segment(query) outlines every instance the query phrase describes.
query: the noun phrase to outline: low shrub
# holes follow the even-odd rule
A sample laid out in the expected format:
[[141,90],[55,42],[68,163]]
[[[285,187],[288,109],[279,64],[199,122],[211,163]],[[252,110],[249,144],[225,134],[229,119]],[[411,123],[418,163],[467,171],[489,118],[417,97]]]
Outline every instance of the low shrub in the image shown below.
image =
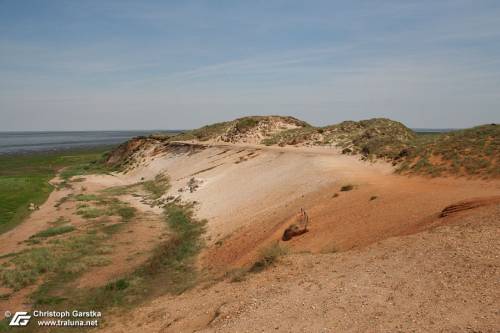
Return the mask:
[[278,258],[284,255],[288,252],[286,248],[282,247],[279,243],[276,243],[264,249],[260,253],[260,259],[254,263],[250,269],[250,272],[259,272],[274,264]]
[[344,192],[346,191],[350,191],[354,189],[354,186],[350,184],[346,185],[345,185],[340,188],[340,191]]

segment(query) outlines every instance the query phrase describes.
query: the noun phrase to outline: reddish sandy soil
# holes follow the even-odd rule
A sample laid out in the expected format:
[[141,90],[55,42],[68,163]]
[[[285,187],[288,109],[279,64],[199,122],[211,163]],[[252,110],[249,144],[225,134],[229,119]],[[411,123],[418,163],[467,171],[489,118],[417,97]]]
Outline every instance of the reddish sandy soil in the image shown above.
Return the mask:
[[498,332],[500,328],[499,298],[500,246],[499,228],[500,218],[500,205],[492,205],[445,218],[444,225],[414,235],[393,237],[362,248],[330,254],[296,254],[283,257],[277,265],[261,273],[249,273],[242,282],[223,281],[207,286],[202,286],[176,297],[167,296],[156,299],[124,315],[112,316],[103,331],[116,333],[131,332],[319,332]]
[[[319,186],[306,184],[292,189],[305,194],[287,197],[270,190],[265,197],[264,202],[283,203],[271,211],[264,209],[256,209],[244,217],[252,224],[245,224],[220,239],[219,246],[212,246],[202,257],[202,266],[208,266],[214,269],[225,269],[229,266],[238,267],[252,263],[258,254],[259,249],[279,240],[287,227],[296,221],[296,216],[301,208],[305,208],[310,217],[309,232],[286,243],[294,251],[309,251],[315,253],[342,251],[367,245],[389,237],[414,233],[425,229],[430,225],[445,223],[435,219],[445,207],[463,201],[500,200],[500,183],[496,181],[470,180],[451,178],[428,178],[400,176],[388,173],[383,166],[376,166],[343,157],[328,156],[333,162],[341,164],[331,168],[330,180]],[[346,184],[354,184],[354,190],[343,192],[339,188]],[[226,219],[227,224],[241,217],[227,214]]]

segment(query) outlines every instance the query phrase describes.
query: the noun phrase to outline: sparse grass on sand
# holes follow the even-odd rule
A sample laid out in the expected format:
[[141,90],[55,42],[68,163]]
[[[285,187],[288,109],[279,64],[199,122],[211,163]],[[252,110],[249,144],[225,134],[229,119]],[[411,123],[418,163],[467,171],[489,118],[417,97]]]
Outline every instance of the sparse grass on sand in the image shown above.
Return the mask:
[[79,195],[74,198],[78,201],[82,201],[87,203],[81,203],[77,205],[77,214],[87,219],[92,219],[104,216],[120,216],[124,222],[130,221],[136,215],[136,209],[128,204],[118,199],[107,194],[100,195]]
[[228,278],[232,282],[241,282],[245,280],[248,273],[259,273],[273,265],[279,260],[279,258],[289,253],[288,248],[283,246],[278,243],[275,243],[262,249],[259,253],[259,258],[248,268],[243,267],[234,269],[227,272],[224,277]]
[[94,259],[90,260],[86,257],[93,256],[97,256],[96,252],[99,244],[103,240],[103,235],[99,235],[93,232],[83,235],[73,236],[63,239],[55,239],[51,241],[45,247],[34,247],[17,254],[0,268],[0,279],[4,285],[16,290],[21,289],[36,282],[41,275],[50,274],[52,278],[66,276],[84,271],[88,266],[95,266],[99,260]]
[[[59,284],[74,278],[89,267],[100,266],[107,264],[107,260],[99,249],[103,242],[120,229],[123,223],[114,224],[112,229],[106,229],[109,225],[98,224],[90,228],[83,235],[80,231],[77,235],[60,238],[50,238],[70,233],[76,230],[74,226],[63,224],[70,222],[62,217],[53,222],[53,226],[34,235],[28,240],[28,244],[38,244],[37,247],[31,247],[19,253],[13,254],[11,259],[0,266],[0,280],[4,286],[17,290],[21,289],[36,282],[42,275],[48,279],[34,297],[35,303],[40,302],[46,305],[43,294],[53,290],[49,287],[53,283]],[[121,217],[124,223],[135,217],[136,209],[113,197],[87,196],[84,203],[79,204],[78,213],[87,218],[92,218],[104,215],[109,216],[113,215]],[[89,204],[100,204],[98,208]]]
[[197,273],[194,264],[194,260],[202,246],[200,237],[204,231],[204,221],[196,221],[192,214],[192,206],[188,205],[170,204],[165,207],[165,220],[172,233],[172,237],[157,247],[148,261],[134,272],[109,283],[102,287],[82,292],[73,299],[79,307],[93,309],[103,309],[115,306],[125,306],[135,304],[155,295],[167,293],[178,294],[193,286],[197,279]]
[[107,188],[101,191],[102,193],[107,195],[116,196],[125,195],[133,192],[139,185],[140,187],[140,182],[139,184],[135,184],[120,186],[116,186]]
[[249,271],[252,272],[259,272],[274,264],[280,257],[288,253],[288,249],[282,246],[278,243],[275,243],[268,247],[267,247],[260,251],[260,257],[252,266]]
[[162,174],[159,174],[155,176],[154,180],[147,181],[143,182],[143,187],[149,194],[149,198],[154,200],[159,199],[162,195],[166,193],[170,187],[170,183],[168,177]]
[[59,226],[70,222],[70,220],[62,216],[61,216],[56,219],[56,220],[49,222],[49,224],[55,226]]
[[226,277],[229,277],[230,281],[233,282],[241,282],[245,280],[248,273],[248,270],[244,268],[236,268],[238,269],[234,269],[226,273]]
[[90,207],[86,205],[84,206],[80,206],[77,211],[77,214],[82,216],[84,218],[89,219],[93,219],[102,216],[106,214],[106,211],[103,209],[94,207]]
[[227,130],[231,124],[231,122],[222,122],[218,123],[201,127],[201,128],[190,131],[173,136],[172,139],[177,140],[189,140],[196,139],[201,141],[205,141],[210,139],[217,135],[221,134]]
[[60,207],[63,204],[69,200],[72,196],[71,194],[66,196],[65,196],[59,199],[54,206],[56,208]]
[[217,123],[209,125],[173,136],[169,139],[176,141],[189,140],[195,139],[201,141],[205,141],[216,138],[216,137],[230,132],[235,133],[244,133],[262,123],[268,123],[271,121],[277,121],[278,119],[284,122],[298,126],[309,126],[308,124],[293,117],[273,116],[247,116],[230,121]]
[[78,194],[75,198],[76,201],[95,201],[99,199],[99,197],[97,195],[93,194]]
[[[101,311],[113,307],[128,307],[155,296],[166,293],[179,294],[197,283],[197,273],[194,261],[203,244],[201,238],[204,228],[205,221],[198,221],[193,218],[192,205],[176,203],[165,206],[165,225],[173,235],[157,247],[146,262],[133,272],[97,288],[75,288],[70,284],[89,267],[108,265],[104,242],[115,233],[119,231],[123,223],[101,226],[84,235],[72,237],[64,240],[56,240],[46,248],[35,248],[15,256],[12,260],[11,266],[2,268],[0,275],[12,288],[19,289],[34,282],[43,274],[49,273],[46,280],[31,297],[39,309],[63,310],[70,308]],[[36,332],[36,327],[28,327],[27,332]]]
[[37,233],[30,237],[33,238],[44,238],[51,237],[63,234],[74,231],[76,227],[68,225],[64,225],[66,226],[58,226],[52,227]]
[[413,144],[411,148],[407,150],[408,155],[403,162],[398,167],[398,172],[403,173],[413,173],[434,176],[450,175],[463,176],[475,176],[485,178],[494,178],[500,176],[500,125],[490,124],[457,131],[434,135],[419,135]]
[[56,175],[57,171],[64,167],[75,168],[80,165],[82,169],[91,162],[101,160],[103,153],[110,147],[97,149],[89,150],[84,150],[66,151],[54,153],[36,153],[28,155],[10,155],[0,156],[0,233],[6,232],[14,227],[22,221],[30,213],[28,207],[31,202],[37,205],[41,205],[54,188],[47,182]]

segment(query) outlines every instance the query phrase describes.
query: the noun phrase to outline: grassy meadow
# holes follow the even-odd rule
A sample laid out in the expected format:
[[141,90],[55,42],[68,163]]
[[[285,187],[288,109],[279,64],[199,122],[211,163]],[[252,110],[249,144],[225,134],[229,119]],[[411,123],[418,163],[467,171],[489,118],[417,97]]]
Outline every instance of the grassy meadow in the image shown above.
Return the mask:
[[49,184],[49,180],[53,178],[59,170],[64,168],[63,177],[69,177],[75,174],[85,173],[85,170],[101,168],[97,162],[110,147],[101,147],[103,148],[85,149],[45,153],[39,153],[16,155],[6,155],[0,156],[0,233],[6,232],[14,227],[22,221],[30,213],[28,207],[30,203],[41,205],[46,199],[54,187]]

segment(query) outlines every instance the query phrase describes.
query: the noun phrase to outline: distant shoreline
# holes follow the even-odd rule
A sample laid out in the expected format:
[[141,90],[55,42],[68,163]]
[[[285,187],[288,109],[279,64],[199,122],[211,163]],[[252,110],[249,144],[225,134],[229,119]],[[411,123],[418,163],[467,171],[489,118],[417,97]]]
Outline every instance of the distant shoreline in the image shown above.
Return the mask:
[[0,158],[16,157],[40,155],[40,156],[47,155],[55,155],[73,153],[78,154],[87,152],[102,151],[104,152],[112,149],[120,145],[119,144],[105,144],[89,146],[67,147],[60,147],[51,149],[31,150],[25,150],[5,152],[0,152]]
[[11,155],[23,155],[37,153],[47,153],[74,150],[85,150],[106,147],[112,147],[120,144],[134,137],[150,135],[156,133],[164,133],[173,134],[179,132],[170,130],[160,131],[154,131],[57,131],[30,132],[28,131],[4,132],[0,132],[0,156]]
[[[71,151],[81,151],[105,148],[112,148],[134,137],[141,136],[145,136],[157,133],[163,133],[174,134],[182,132],[181,130],[160,130],[142,131],[138,130],[122,131],[110,130],[112,131],[6,131],[0,132],[0,156],[41,154],[46,154]],[[411,130],[421,134],[435,134],[457,130],[455,129],[417,128]]]

